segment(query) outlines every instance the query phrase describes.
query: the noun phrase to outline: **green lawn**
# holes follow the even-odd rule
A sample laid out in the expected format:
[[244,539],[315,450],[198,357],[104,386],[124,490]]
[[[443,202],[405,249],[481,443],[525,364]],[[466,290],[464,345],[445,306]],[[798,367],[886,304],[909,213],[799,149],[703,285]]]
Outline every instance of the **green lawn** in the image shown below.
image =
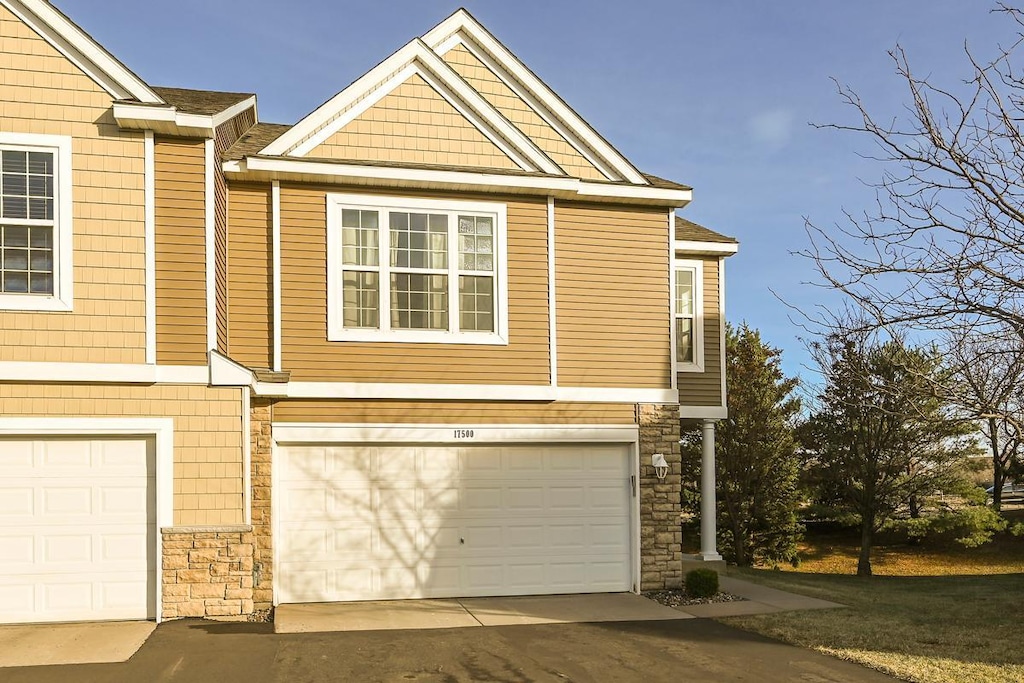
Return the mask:
[[878,669],[907,681],[934,682],[1024,682],[1024,638],[1021,627],[1024,612],[1024,574],[917,576],[876,576],[865,579],[850,575],[729,568],[730,575],[781,589],[846,604],[845,609],[793,612],[723,619],[723,622]]

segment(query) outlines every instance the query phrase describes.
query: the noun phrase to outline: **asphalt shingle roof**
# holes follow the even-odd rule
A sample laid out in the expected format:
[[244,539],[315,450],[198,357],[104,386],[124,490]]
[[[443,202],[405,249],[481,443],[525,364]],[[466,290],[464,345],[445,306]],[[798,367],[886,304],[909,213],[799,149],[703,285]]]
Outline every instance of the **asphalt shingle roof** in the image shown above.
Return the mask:
[[164,87],[152,87],[153,91],[169,104],[175,107],[178,111],[189,114],[204,115],[215,115],[255,95],[248,93],[240,93],[211,91]]
[[675,240],[682,241],[712,242],[721,243],[738,243],[738,239],[720,234],[677,215],[675,218]]

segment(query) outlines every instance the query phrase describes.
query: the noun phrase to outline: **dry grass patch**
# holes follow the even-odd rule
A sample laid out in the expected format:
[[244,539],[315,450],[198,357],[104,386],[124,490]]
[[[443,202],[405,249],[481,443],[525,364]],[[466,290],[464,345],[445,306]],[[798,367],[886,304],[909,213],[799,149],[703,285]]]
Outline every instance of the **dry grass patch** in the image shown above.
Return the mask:
[[[849,605],[846,609],[792,612],[723,619],[723,622],[881,670],[904,680],[925,683],[991,681],[996,683],[1024,681],[1024,643],[1019,630],[1019,618],[1024,608],[1024,574],[931,576],[877,576],[865,579],[849,575],[833,575],[792,572],[730,569],[730,574],[776,588]],[[897,561],[888,564],[890,569],[902,566],[924,571],[924,553],[906,565]],[[943,560],[934,566],[956,566],[955,562]]]

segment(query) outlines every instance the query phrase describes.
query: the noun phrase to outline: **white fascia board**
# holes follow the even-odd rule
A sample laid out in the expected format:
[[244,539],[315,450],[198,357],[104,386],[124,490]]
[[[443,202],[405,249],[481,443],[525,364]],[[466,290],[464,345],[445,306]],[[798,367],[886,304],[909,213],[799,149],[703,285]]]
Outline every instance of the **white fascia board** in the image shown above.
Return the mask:
[[588,198],[592,196],[599,197],[628,199],[664,199],[666,205],[682,206],[692,201],[692,190],[656,188],[649,185],[631,185],[587,182],[581,180],[578,192],[581,197]]
[[606,141],[530,70],[510,51],[495,38],[464,9],[461,9],[423,36],[423,41],[433,49],[459,30],[464,32],[540,101],[555,116],[566,122],[574,133],[597,153],[607,160],[624,179],[639,185],[645,185],[649,183],[636,168]]
[[317,175],[356,180],[367,179],[407,182],[442,183],[461,186],[475,186],[486,189],[498,189],[513,187],[541,190],[557,190],[574,193],[580,181],[572,178],[505,175],[456,171],[405,168],[348,164],[289,158],[271,158],[264,156],[251,156],[240,162],[226,162],[223,167],[225,173],[267,172],[285,175]]
[[638,426],[609,425],[489,424],[428,424],[420,425],[398,424],[335,424],[313,423],[275,423],[271,424],[275,444],[298,443],[361,443],[365,442],[456,443],[467,445],[483,443],[571,443],[575,442],[632,443],[638,439]]
[[226,109],[219,113],[212,116],[212,126],[215,128],[230,120],[241,113],[250,108],[256,109],[256,96],[254,95]]
[[694,406],[680,405],[680,419],[709,419],[714,420],[727,419],[728,415],[727,407],[723,406]]
[[34,382],[45,383],[83,383],[194,384],[206,385],[209,381],[209,368],[205,366],[180,366],[133,364],[40,362],[27,362],[12,361],[0,363],[0,381]]
[[678,254],[730,255],[738,253],[738,243],[730,243],[708,242],[685,240],[675,240],[673,243],[673,249]]
[[209,138],[214,136],[216,128],[246,110],[255,107],[255,97],[251,97],[215,115],[208,115],[184,113],[171,106],[156,107],[124,102],[114,102],[113,113],[120,128],[150,130],[169,135],[196,136]]
[[120,99],[135,99],[144,103],[160,104],[164,101],[140,79],[80,28],[45,0],[0,0],[2,4],[115,98]]
[[281,157],[251,156],[241,160],[227,161],[222,164],[223,173],[242,179],[256,177],[269,180],[292,179],[300,181],[335,181],[340,183],[362,185],[386,185],[454,190],[495,191],[556,196],[565,199],[625,201],[663,206],[682,206],[689,201],[690,192],[658,189],[647,186],[629,186],[583,182],[576,178],[564,177],[495,174],[472,172],[361,165]]
[[678,403],[679,395],[677,390],[668,388],[664,389],[640,388],[569,387],[559,386],[556,390],[556,400],[578,402],[619,403],[640,403],[673,404]]

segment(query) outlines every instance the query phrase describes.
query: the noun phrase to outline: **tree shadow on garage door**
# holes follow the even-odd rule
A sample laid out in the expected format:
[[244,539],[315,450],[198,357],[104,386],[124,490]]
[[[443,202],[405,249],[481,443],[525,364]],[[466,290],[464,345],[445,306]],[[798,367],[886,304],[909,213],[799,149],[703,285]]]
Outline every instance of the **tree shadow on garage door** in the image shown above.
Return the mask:
[[277,589],[282,603],[399,599],[458,594],[461,588],[459,554],[464,542],[459,520],[453,519],[459,508],[459,448],[413,445],[291,445],[280,448],[276,486],[279,497],[277,531]]

